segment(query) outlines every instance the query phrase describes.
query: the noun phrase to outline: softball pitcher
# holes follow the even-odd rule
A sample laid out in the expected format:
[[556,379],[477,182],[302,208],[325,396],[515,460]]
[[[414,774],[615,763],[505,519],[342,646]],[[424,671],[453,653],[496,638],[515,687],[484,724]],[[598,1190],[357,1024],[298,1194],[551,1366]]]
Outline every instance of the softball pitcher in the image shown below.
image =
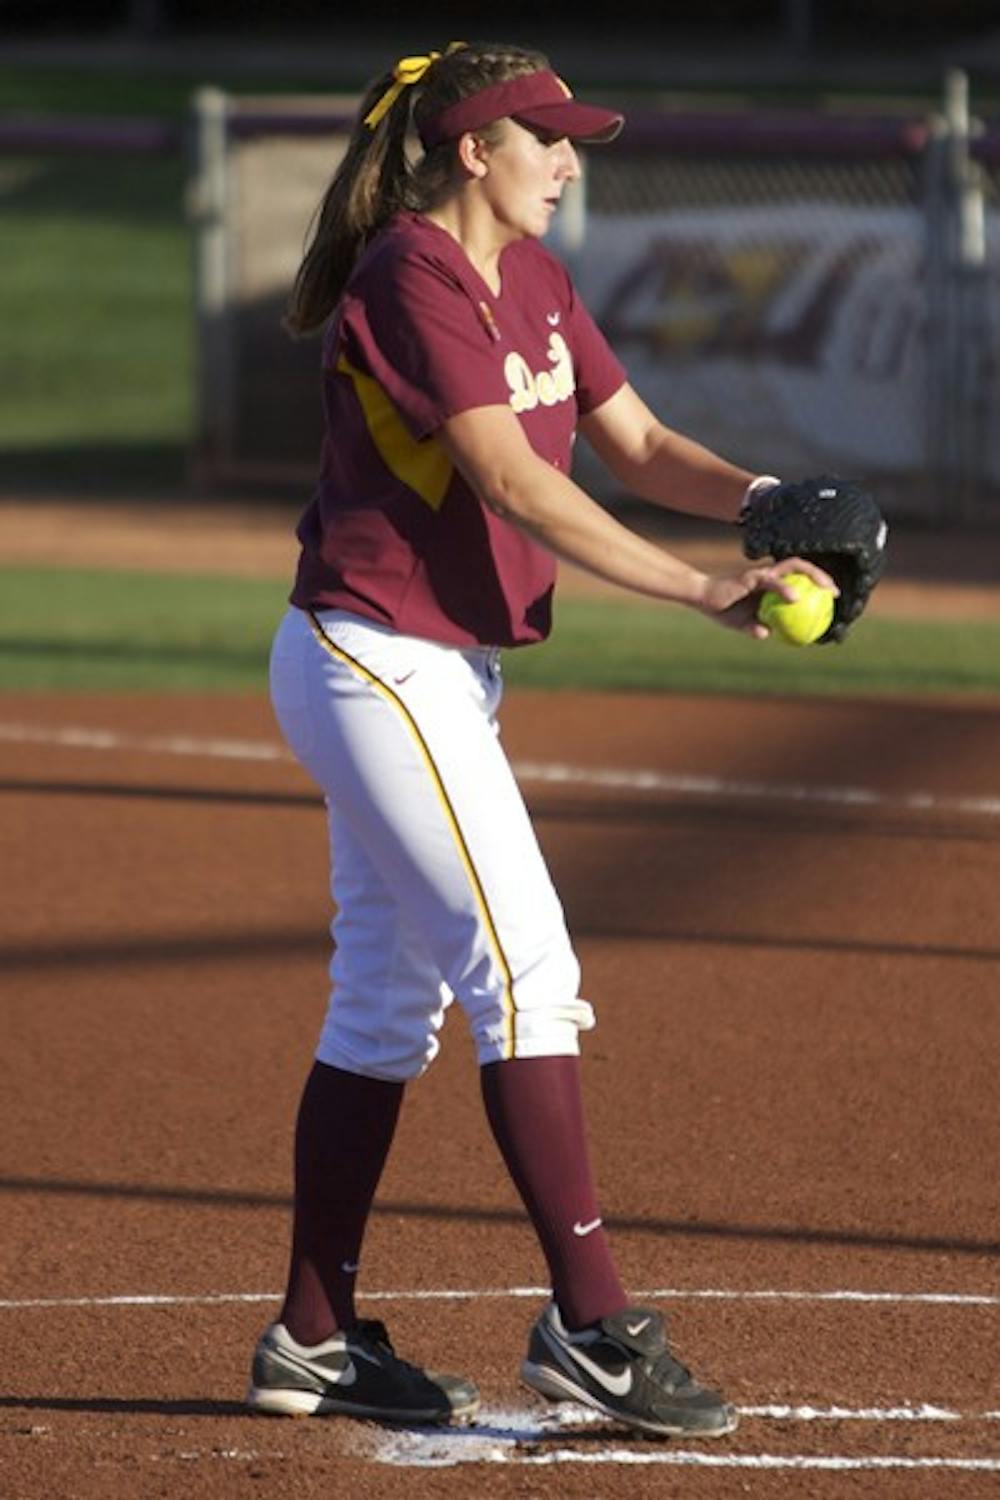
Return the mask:
[[[297,1117],[291,1257],[284,1306],[255,1349],[247,1401],[254,1410],[423,1422],[470,1418],[479,1398],[470,1379],[425,1371],[396,1356],[383,1324],[356,1318],[354,1299],[364,1231],[407,1083],[431,1064],[447,1007],[457,1000],[474,1037],[488,1122],[539,1239],[553,1292],[531,1329],[521,1378],[548,1399],[580,1401],[649,1433],[715,1437],[735,1427],[733,1408],[671,1355],[660,1313],[631,1305],[612,1258],[588,1161],[578,1070],[580,1034],[595,1025],[562,909],[498,735],[502,653],[546,640],[558,557],[614,583],[763,638],[755,603],[793,568],[830,587],[829,572],[797,556],[709,577],[647,542],[614,519],[570,478],[572,444],[578,427],[621,483],[651,502],[731,523],[783,486],[745,471],[661,425],[633,389],[560,264],[540,243],[579,164],[574,142],[609,142],[623,126],[620,114],[578,102],[540,53],[502,44],[454,44],[445,53],[404,59],[369,88],[295,283],[287,323],[297,335],[320,330],[326,432],[316,493],[299,522],[300,559],[288,610],[274,637],[271,678],[273,708],[291,749],[326,794],[334,908],[331,999]],[[424,149],[414,164],[405,151],[412,130]]]

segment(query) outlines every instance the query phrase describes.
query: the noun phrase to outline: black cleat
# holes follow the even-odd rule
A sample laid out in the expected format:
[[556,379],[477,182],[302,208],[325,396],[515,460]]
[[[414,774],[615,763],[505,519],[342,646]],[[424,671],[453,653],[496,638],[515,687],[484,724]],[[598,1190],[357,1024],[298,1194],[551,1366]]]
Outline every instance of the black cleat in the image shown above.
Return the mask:
[[737,1425],[736,1410],[716,1392],[702,1387],[669,1351],[662,1315],[651,1309],[632,1306],[579,1332],[567,1332],[554,1302],[549,1304],[535,1323],[521,1372],[524,1383],[551,1401],[578,1401],[628,1426],[654,1434],[690,1437],[720,1437],[733,1431]]
[[280,1322],[267,1328],[256,1346],[246,1403],[255,1412],[294,1416],[341,1414],[399,1424],[445,1423],[472,1418],[479,1406],[479,1392],[472,1382],[459,1377],[428,1372],[399,1358],[393,1350],[383,1323],[363,1320],[350,1330],[340,1331],[316,1346],[299,1345]]

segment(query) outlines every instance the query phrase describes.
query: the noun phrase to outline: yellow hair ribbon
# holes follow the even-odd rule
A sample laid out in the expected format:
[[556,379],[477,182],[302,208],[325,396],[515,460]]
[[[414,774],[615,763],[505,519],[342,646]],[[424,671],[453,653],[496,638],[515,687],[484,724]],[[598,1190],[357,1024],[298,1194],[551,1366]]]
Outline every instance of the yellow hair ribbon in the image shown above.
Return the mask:
[[[391,108],[404,89],[419,83],[431,65],[443,55],[435,50],[425,55],[408,56],[398,60],[393,70],[394,81],[364,118],[364,124],[373,130],[384,116]],[[450,42],[446,51],[446,55],[465,46],[465,42]]]
[[364,123],[373,130],[395,102],[404,89],[419,82],[430,67],[442,54],[436,52],[432,52],[426,55],[403,57],[397,62],[393,70],[394,82],[364,118]]

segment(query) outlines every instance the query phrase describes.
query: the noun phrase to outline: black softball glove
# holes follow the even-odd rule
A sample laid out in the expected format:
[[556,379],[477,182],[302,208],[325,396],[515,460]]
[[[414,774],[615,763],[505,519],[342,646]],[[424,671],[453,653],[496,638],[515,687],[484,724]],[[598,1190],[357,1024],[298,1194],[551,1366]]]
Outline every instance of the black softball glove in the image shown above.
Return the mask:
[[887,526],[873,497],[858,482],[824,476],[752,489],[741,518],[743,550],[748,558],[773,557],[777,562],[796,556],[815,563],[835,579],[840,591],[835,603],[833,621],[818,643],[842,642],[850,625],[860,616],[884,570]]

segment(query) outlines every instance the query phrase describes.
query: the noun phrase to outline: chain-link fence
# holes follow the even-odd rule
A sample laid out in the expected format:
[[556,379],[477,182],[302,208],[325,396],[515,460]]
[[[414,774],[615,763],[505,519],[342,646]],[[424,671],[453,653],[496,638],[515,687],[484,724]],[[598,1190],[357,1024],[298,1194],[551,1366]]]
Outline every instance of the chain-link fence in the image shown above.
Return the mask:
[[972,254],[957,257],[960,263],[959,288],[962,306],[957,363],[961,366],[963,383],[953,401],[967,422],[968,435],[955,443],[962,466],[960,509],[973,518],[985,512],[1000,517],[1000,298],[1000,128],[973,136],[970,153],[971,195],[963,212],[964,234]]
[[321,437],[319,358],[316,340],[293,341],[282,327],[282,316],[317,206],[345,148],[354,100],[236,99],[210,88],[197,95],[196,170],[189,195],[189,211],[195,227],[195,278],[198,328],[199,378],[195,478],[209,486],[234,480],[265,483],[306,482],[315,473]]
[[[1000,515],[1000,439],[989,417],[996,404],[998,377],[991,330],[1000,328],[1000,135],[970,127],[962,75],[952,74],[941,114],[924,119],[639,111],[614,147],[587,152],[584,183],[565,198],[550,241],[569,263],[582,295],[628,368],[632,383],[666,422],[752,469],[789,474],[830,470],[874,482],[891,510],[936,521]],[[287,339],[279,320],[314,210],[342,150],[351,101],[239,102],[214,93],[202,99],[196,191],[202,367],[199,469],[203,479],[310,479],[320,444],[317,345]],[[580,444],[576,462],[581,480],[609,504],[616,498],[611,481]]]

